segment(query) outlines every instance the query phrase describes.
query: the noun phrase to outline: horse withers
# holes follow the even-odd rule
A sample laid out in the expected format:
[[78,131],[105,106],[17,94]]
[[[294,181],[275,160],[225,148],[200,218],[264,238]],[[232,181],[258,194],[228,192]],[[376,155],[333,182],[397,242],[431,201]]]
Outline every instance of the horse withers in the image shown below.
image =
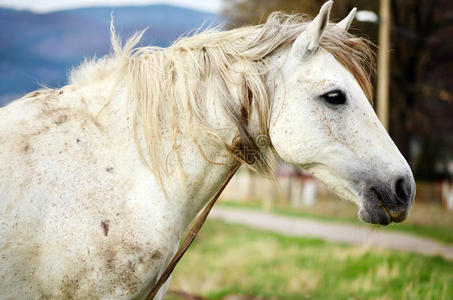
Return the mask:
[[[339,197],[355,202],[359,207],[359,217],[366,222],[384,224],[405,220],[414,198],[415,184],[410,168],[378,120],[371,106],[370,66],[372,55],[369,42],[346,32],[354,17],[355,10],[338,24],[328,23],[331,4],[329,0],[311,22],[298,15],[272,14],[265,24],[220,32],[209,30],[188,38],[182,38],[169,48],[135,47],[141,36],[137,33],[122,47],[112,27],[113,55],[86,62],[71,72],[69,85],[57,90],[48,89],[32,92],[0,110],[0,299],[140,299],[147,295],[175,252],[184,230],[221,184],[235,160],[246,160],[254,168],[269,172],[273,155],[307,170],[333,190]],[[231,142],[238,136],[247,155],[239,155]],[[166,290],[165,285],[155,299],[161,299]]]

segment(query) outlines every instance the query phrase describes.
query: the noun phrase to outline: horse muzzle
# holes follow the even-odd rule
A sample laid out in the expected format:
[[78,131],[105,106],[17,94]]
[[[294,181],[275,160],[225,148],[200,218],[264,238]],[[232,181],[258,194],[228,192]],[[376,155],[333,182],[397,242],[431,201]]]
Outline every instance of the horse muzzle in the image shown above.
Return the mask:
[[409,175],[399,176],[392,180],[387,184],[380,181],[370,181],[365,185],[364,196],[361,208],[359,211],[359,216],[363,221],[374,224],[388,225],[392,222],[401,222],[407,218],[415,196],[415,182],[412,174]]

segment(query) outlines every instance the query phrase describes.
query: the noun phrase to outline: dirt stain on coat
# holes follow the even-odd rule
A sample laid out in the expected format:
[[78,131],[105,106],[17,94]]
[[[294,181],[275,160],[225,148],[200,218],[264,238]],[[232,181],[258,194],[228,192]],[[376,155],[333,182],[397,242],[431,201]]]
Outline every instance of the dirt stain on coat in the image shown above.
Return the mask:
[[58,117],[54,122],[56,125],[60,125],[68,121],[69,117],[67,115],[63,114],[59,116]]
[[103,232],[105,236],[108,236],[109,229],[109,225],[110,221],[108,220],[102,220],[101,222],[101,226],[103,230]]

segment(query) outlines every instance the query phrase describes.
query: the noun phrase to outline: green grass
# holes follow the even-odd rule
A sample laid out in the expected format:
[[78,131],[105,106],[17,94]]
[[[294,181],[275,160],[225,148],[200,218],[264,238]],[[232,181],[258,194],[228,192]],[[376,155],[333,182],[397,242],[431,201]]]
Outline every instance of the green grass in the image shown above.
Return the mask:
[[[425,213],[429,213],[433,215],[430,217],[438,222],[437,218],[442,218],[449,217],[448,224],[438,224],[440,223],[430,224],[425,221],[424,223],[413,221],[410,216],[408,220],[402,223],[396,223],[386,226],[371,225],[363,222],[356,216],[356,209],[354,205],[342,203],[336,206],[346,206],[347,208],[340,211],[331,208],[331,211],[326,212],[320,211],[320,209],[304,211],[304,210],[293,208],[283,205],[277,205],[272,208],[270,212],[281,215],[296,217],[300,217],[329,222],[345,222],[364,226],[379,227],[380,230],[387,230],[398,231],[430,238],[446,243],[453,243],[453,228],[450,223],[453,216],[439,216],[437,210],[433,212],[427,209]],[[258,203],[241,203],[229,201],[223,201],[218,203],[219,206],[234,208],[244,208],[258,210],[262,210],[262,205]],[[416,215],[412,218],[417,218],[417,213]]]
[[[170,288],[174,290],[182,290],[212,299],[221,299],[228,295],[242,295],[267,299],[409,299],[450,299],[453,294],[453,262],[437,257],[428,257],[415,254],[383,250],[326,242],[316,239],[289,237],[221,222],[208,220],[199,236],[175,270]],[[165,299],[179,299],[173,296]]]

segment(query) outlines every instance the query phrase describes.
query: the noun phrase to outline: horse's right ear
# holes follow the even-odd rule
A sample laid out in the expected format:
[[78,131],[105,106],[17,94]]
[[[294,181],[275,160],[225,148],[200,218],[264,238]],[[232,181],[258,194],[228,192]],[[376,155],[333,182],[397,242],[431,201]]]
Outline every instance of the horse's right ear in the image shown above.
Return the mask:
[[307,27],[296,40],[293,45],[292,50],[295,55],[300,57],[304,57],[308,54],[314,53],[317,49],[323,33],[327,25],[329,20],[330,12],[333,2],[332,0],[329,0],[322,6],[317,16],[310,23]]
[[338,26],[347,32],[356,15],[357,9],[355,6],[351,11],[343,20],[336,24]]

